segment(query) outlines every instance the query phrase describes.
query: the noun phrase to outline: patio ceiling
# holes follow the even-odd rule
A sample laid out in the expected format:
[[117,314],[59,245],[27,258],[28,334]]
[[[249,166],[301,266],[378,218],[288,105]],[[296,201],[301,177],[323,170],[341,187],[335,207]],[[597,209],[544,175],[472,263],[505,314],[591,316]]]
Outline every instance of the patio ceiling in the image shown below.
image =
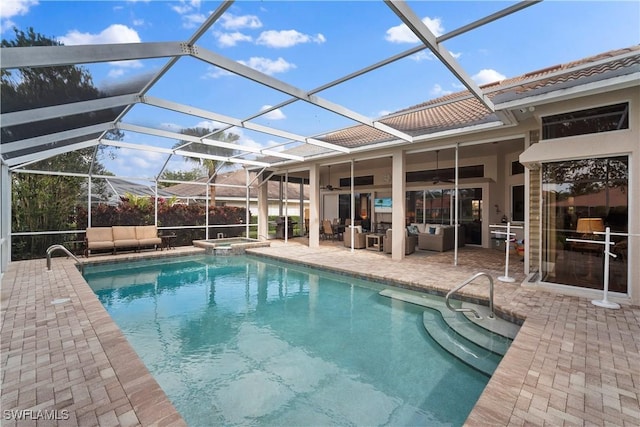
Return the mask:
[[[424,23],[410,5],[402,1],[385,1],[389,14],[394,15],[411,30],[420,41],[418,45],[325,83],[313,89],[302,88],[232,59],[199,44],[202,38],[228,11],[234,1],[221,2],[188,39],[178,42],[166,41],[116,44],[6,48],[0,49],[2,70],[107,63],[115,61],[155,61],[157,71],[153,75],[112,88],[97,99],[2,113],[2,129],[33,128],[33,135],[15,139],[4,139],[0,147],[1,160],[14,170],[66,152],[92,147],[116,147],[156,153],[163,159],[159,163],[156,180],[166,167],[169,159],[181,156],[197,157],[253,167],[269,167],[294,164],[322,157],[360,152],[376,148],[376,144],[401,145],[423,140],[431,129],[412,128],[394,115],[371,120],[368,115],[319,95],[352,80],[360,79],[382,68],[427,49],[436,57],[469,92],[463,102],[476,116],[476,124],[513,125],[517,120],[508,110],[498,108],[487,94],[492,88],[480,88],[442,43],[520,11],[539,2],[535,1],[518,2],[437,37]],[[175,101],[150,94],[161,90],[166,76],[180,71],[182,66],[215,66],[240,78],[259,95],[264,93],[265,101],[246,100],[248,105],[271,105],[245,114],[225,111],[224,106],[203,107]],[[357,143],[349,132],[337,132],[333,129],[302,131],[298,129],[276,127],[265,119],[269,114],[294,105],[304,104],[310,114],[316,114],[320,123],[325,115],[340,116],[345,124],[341,129],[358,128]],[[189,136],[177,131],[129,120],[134,114],[152,116],[160,109],[220,124],[216,132],[202,137]],[[218,140],[219,133],[241,129],[244,133],[268,135],[275,142],[266,147]],[[234,149],[237,154],[230,156],[216,156],[190,151],[191,144],[201,144]],[[118,141],[108,139],[111,130],[121,130],[126,138]],[[64,129],[49,127],[48,123],[54,119],[66,124]],[[147,142],[141,143],[132,135],[143,135],[153,137]],[[91,113],[104,112],[98,121]],[[326,8],[336,7],[334,2],[326,2]],[[184,141],[183,146],[176,146],[175,141]]]

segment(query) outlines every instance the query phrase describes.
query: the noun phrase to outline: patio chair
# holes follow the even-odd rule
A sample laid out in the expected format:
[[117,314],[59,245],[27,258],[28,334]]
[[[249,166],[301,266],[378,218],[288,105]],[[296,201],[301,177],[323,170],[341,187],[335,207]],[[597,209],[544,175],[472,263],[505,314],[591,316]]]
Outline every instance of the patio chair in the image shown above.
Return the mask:
[[334,240],[339,237],[339,235],[335,229],[334,229],[330,220],[325,219],[324,221],[323,219],[323,232],[325,236],[325,238],[330,238],[328,239]]

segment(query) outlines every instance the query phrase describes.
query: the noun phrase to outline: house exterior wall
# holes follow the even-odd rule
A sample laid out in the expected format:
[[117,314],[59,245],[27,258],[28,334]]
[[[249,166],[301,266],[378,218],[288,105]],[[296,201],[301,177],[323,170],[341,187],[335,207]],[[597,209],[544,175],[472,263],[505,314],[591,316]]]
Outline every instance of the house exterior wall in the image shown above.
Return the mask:
[[[621,130],[540,141],[521,156],[521,161],[534,166],[529,181],[530,203],[529,207],[530,217],[529,231],[530,247],[530,267],[540,269],[540,242],[542,235],[540,224],[540,206],[542,199],[539,188],[541,180],[538,165],[551,162],[625,155],[629,157],[628,219],[629,233],[640,234],[640,196],[640,123],[640,91],[634,87],[576,99],[552,103],[536,107],[536,115],[540,120],[545,116],[625,102],[629,102],[629,128]],[[640,263],[629,262],[628,297],[636,304],[640,303]],[[629,238],[628,260],[638,259],[640,255],[640,237]]]

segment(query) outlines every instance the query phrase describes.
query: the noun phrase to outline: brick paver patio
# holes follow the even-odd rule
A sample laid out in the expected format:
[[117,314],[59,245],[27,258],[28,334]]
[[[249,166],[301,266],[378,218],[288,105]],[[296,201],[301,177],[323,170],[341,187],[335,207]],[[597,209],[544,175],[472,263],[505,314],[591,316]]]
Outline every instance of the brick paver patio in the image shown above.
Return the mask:
[[[2,425],[184,425],[183,421],[83,279],[71,260],[53,259],[53,271],[47,273],[45,260],[13,262],[2,279],[1,302]],[[552,292],[526,283],[521,261],[513,259],[509,274],[517,279],[515,285],[496,281],[495,300],[497,311],[504,316],[524,321],[521,330],[467,420],[468,425],[605,425],[640,426],[640,307],[623,303],[621,310],[609,310],[593,306],[588,298]],[[311,266],[336,270],[378,280],[394,280],[401,286],[443,293],[478,271],[486,271],[496,277],[504,274],[503,257],[497,251],[466,247],[460,250],[458,267],[452,266],[453,254],[417,251],[400,262],[392,261],[389,255],[363,250],[351,252],[340,244],[324,244],[315,250],[296,243],[273,242],[272,247],[251,250],[258,255],[284,258]],[[193,248],[179,248],[175,251],[116,255],[117,259],[195,253]],[[483,299],[488,295],[486,281],[465,287],[465,296]],[[57,421],[33,420],[38,417],[55,416]],[[95,256],[88,261],[107,260],[112,256]],[[28,417],[26,421],[15,421],[16,416]]]

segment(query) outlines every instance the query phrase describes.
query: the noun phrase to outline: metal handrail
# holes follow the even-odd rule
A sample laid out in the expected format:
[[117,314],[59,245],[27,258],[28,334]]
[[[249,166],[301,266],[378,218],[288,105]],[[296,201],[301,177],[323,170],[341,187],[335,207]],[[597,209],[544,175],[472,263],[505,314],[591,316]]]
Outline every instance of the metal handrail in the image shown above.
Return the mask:
[[76,263],[80,264],[80,262],[78,258],[70,252],[67,248],[62,245],[58,244],[56,244],[49,247],[46,252],[47,262],[47,269],[51,271],[51,254],[57,250],[61,250],[67,254],[67,256],[72,257],[76,262]]
[[458,291],[465,286],[473,281],[477,278],[481,276],[485,276],[489,279],[490,287],[490,296],[489,301],[490,313],[489,318],[493,318],[494,316],[493,298],[494,292],[494,284],[492,276],[487,273],[483,272],[479,272],[448,292],[445,298],[445,302],[447,307],[452,311],[459,312],[469,312],[473,313],[476,319],[482,319],[482,316],[479,315],[477,311],[471,308],[456,308],[452,306],[449,301],[452,294]]

